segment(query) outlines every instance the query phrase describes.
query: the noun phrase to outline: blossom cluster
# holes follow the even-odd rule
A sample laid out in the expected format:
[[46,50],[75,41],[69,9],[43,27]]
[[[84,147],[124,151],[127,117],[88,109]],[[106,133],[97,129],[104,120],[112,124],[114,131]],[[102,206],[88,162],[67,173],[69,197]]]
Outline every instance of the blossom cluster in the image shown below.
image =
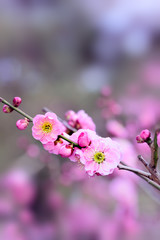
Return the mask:
[[95,125],[92,119],[82,110],[77,113],[71,110],[66,113],[66,117],[70,126],[76,128],[77,132],[72,132],[69,136],[67,129],[59,120],[55,113],[48,112],[44,115],[39,114],[34,117],[33,120],[32,134],[35,139],[40,141],[43,145],[44,149],[51,153],[64,157],[68,157],[71,161],[76,162],[82,165],[87,173],[91,176],[95,174],[100,175],[107,175],[112,173],[119,163],[121,158],[121,152],[118,143],[114,141],[109,137],[103,138],[97,135],[95,131]]

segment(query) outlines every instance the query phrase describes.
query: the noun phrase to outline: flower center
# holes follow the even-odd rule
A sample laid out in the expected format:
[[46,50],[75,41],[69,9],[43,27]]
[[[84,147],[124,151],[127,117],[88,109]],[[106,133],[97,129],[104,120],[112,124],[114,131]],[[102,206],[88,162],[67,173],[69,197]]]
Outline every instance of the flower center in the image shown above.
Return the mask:
[[94,161],[98,163],[98,164],[102,163],[105,159],[105,157],[104,153],[100,152],[96,152],[94,155]]
[[52,124],[48,122],[46,124],[45,122],[42,126],[42,130],[47,133],[51,132],[52,130]]

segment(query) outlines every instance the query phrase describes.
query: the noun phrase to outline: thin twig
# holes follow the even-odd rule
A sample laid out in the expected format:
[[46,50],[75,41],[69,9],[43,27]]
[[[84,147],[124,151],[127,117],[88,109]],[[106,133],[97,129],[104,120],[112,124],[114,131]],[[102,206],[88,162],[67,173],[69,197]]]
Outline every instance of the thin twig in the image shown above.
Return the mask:
[[31,123],[33,120],[33,118],[24,112],[20,109],[14,106],[7,101],[1,97],[0,98],[0,102],[1,102],[7,105],[23,116],[30,120]]
[[138,169],[123,165],[124,164],[120,164],[117,166],[119,169],[120,170],[125,170],[130,171],[139,175],[145,176],[146,177],[150,177],[151,175],[151,174]]
[[159,184],[160,184],[160,180],[156,170],[153,168],[151,168],[150,164],[148,164],[144,158],[140,155],[138,155],[138,158],[143,164],[146,168],[151,174],[151,179],[158,183]]

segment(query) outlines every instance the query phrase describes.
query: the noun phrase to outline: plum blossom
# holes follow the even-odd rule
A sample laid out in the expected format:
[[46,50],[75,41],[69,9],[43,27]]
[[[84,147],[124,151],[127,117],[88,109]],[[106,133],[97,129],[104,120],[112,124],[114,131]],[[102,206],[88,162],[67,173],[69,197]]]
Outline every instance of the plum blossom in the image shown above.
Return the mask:
[[[61,138],[58,138],[57,140],[49,142],[45,144],[43,144],[44,149],[48,151],[50,153],[58,155],[59,153],[60,148],[63,146],[68,144],[68,142]],[[65,132],[61,134],[63,135],[67,138],[69,139],[71,137],[66,133]]]
[[33,120],[32,134],[35,139],[41,141],[43,145],[49,142],[54,142],[61,133],[65,131],[65,127],[63,125],[58,119],[56,114],[54,113],[48,112],[44,115],[39,114],[34,117]]
[[108,175],[112,173],[119,163],[121,158],[121,152],[118,143],[117,143],[109,138],[102,138],[98,136],[96,138],[92,140],[90,145],[86,148],[78,149],[75,152],[75,156],[78,155],[79,157],[79,161],[83,164],[86,171],[91,177],[95,174],[102,175]]
[[77,129],[89,129],[95,131],[96,127],[91,117],[83,110],[81,110],[76,113],[74,111],[70,110],[65,114],[65,115],[68,122],[71,126],[76,128]]

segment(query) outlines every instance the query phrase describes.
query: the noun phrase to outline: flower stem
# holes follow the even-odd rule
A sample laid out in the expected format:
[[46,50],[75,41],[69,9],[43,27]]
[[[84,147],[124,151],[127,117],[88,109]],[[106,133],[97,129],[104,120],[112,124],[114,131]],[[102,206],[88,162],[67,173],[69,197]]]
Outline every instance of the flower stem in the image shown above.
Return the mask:
[[72,144],[74,144],[72,145],[76,147],[80,149],[83,147],[81,147],[76,143],[67,138],[62,135],[59,135],[58,138],[61,138],[67,141]]
[[[13,109],[20,114],[28,119],[29,119],[30,122],[33,122],[33,118],[20,109],[16,107],[15,107],[10,103],[1,97],[0,98],[0,102],[1,102],[7,105]],[[62,135],[59,135],[58,138],[61,138],[67,141],[72,144],[74,145],[72,146],[74,146],[81,149],[81,147],[76,143],[67,138]]]
[[4,99],[0,97],[0,102],[1,102],[7,105],[13,109],[20,114],[28,119],[29,119],[30,122],[34,121],[33,120],[33,118],[24,112],[20,109],[16,107],[15,107],[7,101]]

